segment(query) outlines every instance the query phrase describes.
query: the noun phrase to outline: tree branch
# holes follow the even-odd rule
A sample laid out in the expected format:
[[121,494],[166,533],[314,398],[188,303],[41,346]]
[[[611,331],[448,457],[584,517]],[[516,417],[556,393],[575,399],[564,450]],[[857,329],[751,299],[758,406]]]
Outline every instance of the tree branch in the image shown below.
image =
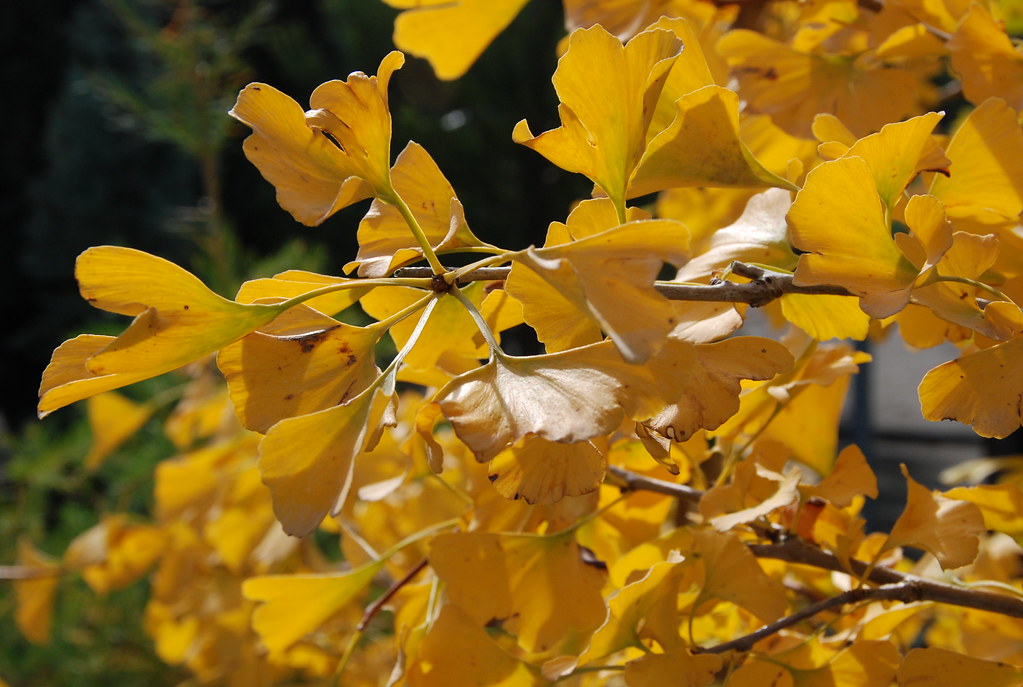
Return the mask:
[[689,500],[699,500],[704,492],[685,485],[665,481],[645,476],[610,464],[606,470],[622,483],[616,485],[624,491],[649,491]]
[[[749,283],[739,284],[722,280],[711,284],[687,284],[668,282],[658,282],[654,284],[655,289],[669,300],[686,301],[743,303],[759,307],[788,294],[827,295],[853,296],[845,287],[833,285],[794,285],[792,275],[773,272],[745,263],[733,262],[730,269],[732,273],[754,280]],[[490,267],[474,270],[463,275],[459,280],[459,284],[475,281],[505,280],[510,272],[510,267]],[[395,271],[393,276],[400,278],[430,277],[433,273],[428,267],[404,267]]]

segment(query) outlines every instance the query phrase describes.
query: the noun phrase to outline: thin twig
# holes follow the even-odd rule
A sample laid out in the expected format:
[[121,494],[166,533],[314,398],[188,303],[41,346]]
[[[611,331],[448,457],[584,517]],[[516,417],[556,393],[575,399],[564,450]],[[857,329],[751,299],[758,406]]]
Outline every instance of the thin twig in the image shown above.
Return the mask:
[[365,609],[364,614],[356,629],[361,632],[389,600],[403,587],[407,584],[422,570],[428,565],[428,559],[424,557],[410,570],[400,579],[394,582],[380,597],[375,600]]
[[645,476],[610,464],[607,471],[624,484],[617,485],[623,490],[634,491],[649,491],[689,500],[699,500],[704,492],[685,485],[669,482]]
[[[720,281],[710,284],[687,284],[667,282],[658,282],[653,285],[656,290],[669,300],[686,301],[746,303],[757,308],[788,294],[825,295],[853,295],[844,287],[833,285],[794,285],[792,275],[770,272],[758,267],[736,262],[731,265],[731,273],[753,279],[750,283],[740,284],[727,281]],[[474,281],[493,281],[507,279],[510,267],[491,267],[471,271],[461,276],[459,284]],[[405,267],[395,271],[394,278],[411,278],[428,277],[433,273],[426,267]]]
[[29,580],[63,576],[65,571],[61,568],[56,566],[52,567],[26,566],[16,565],[0,565],[0,580]]

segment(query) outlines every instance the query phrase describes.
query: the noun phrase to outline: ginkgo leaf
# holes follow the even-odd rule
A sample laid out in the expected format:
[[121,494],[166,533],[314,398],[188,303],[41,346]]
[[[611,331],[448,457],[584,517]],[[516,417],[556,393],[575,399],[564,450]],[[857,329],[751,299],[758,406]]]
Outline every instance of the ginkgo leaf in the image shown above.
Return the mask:
[[307,635],[315,631],[336,613],[365,591],[383,565],[384,560],[375,560],[351,571],[339,573],[272,575],[248,578],[241,587],[245,597],[261,603],[252,614],[252,625],[271,654],[279,654]]
[[1020,428],[1023,415],[1023,367],[1019,363],[1023,354],[1023,338],[1017,337],[1003,343],[966,355],[933,368],[923,378],[919,387],[919,395],[924,418],[933,421],[949,419],[971,425],[980,436],[1003,438]]
[[[701,46],[699,27],[683,18],[681,14],[665,14],[649,23],[651,28],[659,28],[671,31],[682,41],[684,47],[671,70],[658,98],[656,109],[648,127],[647,136],[648,141],[670,126],[677,115],[678,109],[675,104],[678,99],[705,86],[718,84],[716,80]],[[608,30],[612,30],[608,25],[601,22]]]
[[404,677],[410,687],[447,687],[451,685],[484,685],[496,687],[529,687],[537,683],[527,665],[505,652],[495,643],[486,630],[464,610],[453,604],[444,604],[422,639],[415,652],[410,658]]
[[[507,293],[521,304],[523,319],[536,333],[537,339],[543,343],[547,352],[554,353],[599,342],[603,339],[600,323],[586,309],[580,312],[580,302],[585,309],[585,295],[579,288],[566,294],[560,289],[551,288],[550,281],[543,276],[542,262],[536,271],[525,261],[515,261],[512,266],[504,288]],[[571,279],[574,271],[569,264],[562,269],[546,270],[550,279]],[[560,261],[551,266],[563,267]],[[569,284],[579,286],[572,280]]]
[[260,445],[259,467],[264,483],[271,489],[274,511],[287,533],[296,536],[305,536],[314,530],[326,516],[339,511],[348,495],[356,456],[371,446],[383,424],[392,422],[388,413],[393,398],[376,384],[343,404],[313,413],[282,420],[270,428]]
[[550,441],[577,443],[605,434],[616,428],[626,416],[639,420],[650,416],[681,393],[680,369],[689,363],[666,357],[643,366],[631,365],[622,360],[610,340],[558,353],[516,358],[497,351],[488,363],[454,379],[437,392],[435,399],[458,436],[473,452],[479,461],[489,461],[508,445],[532,433]]
[[[591,28],[574,30],[570,37],[568,50],[560,60],[553,79],[560,101],[559,110],[562,126],[534,137],[524,119],[513,130],[513,139],[533,149],[561,168],[586,175],[619,207],[623,207],[629,180],[643,152],[647,129],[662,87],[683,45],[671,32],[661,29],[647,30],[633,37],[626,46],[598,24]],[[592,74],[602,74],[601,78],[595,82]]]
[[1023,670],[1016,666],[1000,662],[984,660],[967,655],[935,647],[911,649],[906,655],[897,673],[898,687],[957,687],[961,685],[971,685],[971,687],[1015,687],[1023,682]]
[[753,155],[739,137],[739,102],[736,93],[720,86],[709,85],[675,100],[677,112],[673,122],[650,141],[629,183],[627,197],[632,198],[669,188],[685,186],[713,186],[755,188],[775,186],[796,191],[795,185],[765,168]]
[[845,156],[858,157],[866,162],[874,179],[875,186],[882,201],[890,209],[900,199],[905,188],[922,171],[940,171],[946,173],[950,162],[942,153],[940,148],[931,136],[933,129],[942,118],[942,113],[930,112],[903,122],[886,124],[879,132],[858,140],[846,151]]
[[[235,301],[239,303],[271,302],[296,297],[324,287],[346,283],[354,283],[354,280],[324,275],[301,270],[288,270],[272,277],[250,280],[243,283],[235,297]],[[335,290],[306,300],[302,304],[328,315],[334,315],[354,304],[369,291],[369,287],[355,287]]]
[[77,400],[171,371],[215,352],[274,319],[283,309],[278,306],[259,304],[239,304],[216,295],[191,274],[170,262],[133,249],[105,246],[89,249],[79,256],[75,269],[82,296],[99,309],[137,317],[116,340],[86,335],[67,342],[55,352],[41,384],[39,411],[41,416]]
[[491,460],[488,467],[489,477],[495,489],[507,498],[516,499],[521,498],[531,504],[551,504],[567,496],[578,496],[595,491],[603,480],[606,462],[602,453],[589,442],[570,444],[547,441],[537,436],[528,436],[508,447]]
[[811,337],[819,341],[824,341],[835,338],[861,341],[865,340],[869,332],[871,317],[861,309],[858,298],[846,296],[795,294],[785,294],[780,300],[781,313],[787,321],[803,330]]
[[600,592],[607,574],[602,565],[587,560],[571,534],[564,533],[548,536],[501,534],[485,532],[469,532],[439,535],[432,542],[429,557],[431,566],[445,586],[448,599],[471,617],[478,627],[494,622],[518,638],[519,644],[529,652],[544,652],[575,636],[583,636],[596,628],[604,619],[606,607]]
[[[688,234],[682,224],[668,220],[647,220],[630,222],[570,243],[539,249],[529,249],[515,258],[517,264],[522,264],[541,277],[582,314],[595,320],[614,342],[624,358],[631,363],[643,362],[655,353],[663,339],[675,326],[669,301],[651,287],[665,261],[680,267],[688,256]],[[530,321],[534,303],[548,297],[549,287],[540,294],[528,291],[529,282],[516,284],[513,279],[511,294],[523,303],[525,319]]]
[[311,110],[305,113],[292,98],[265,84],[253,83],[243,88],[230,114],[254,130],[243,145],[247,157],[277,190],[278,203],[301,223],[311,226],[320,224],[338,210],[374,194],[389,198],[394,194],[389,178],[391,125],[387,96],[387,87],[392,74],[404,64],[404,56],[395,50],[383,58],[376,77],[354,71],[346,81],[329,81],[315,89],[310,99]]
[[[492,247],[478,239],[470,230],[465,220],[463,208],[450,184],[425,149],[411,141],[399,155],[391,171],[391,178],[395,190],[408,206],[431,246],[438,252],[470,247]],[[384,277],[403,264],[422,259],[423,253],[410,230],[406,221],[397,208],[376,198],[360,224],[357,236],[360,249],[356,259],[345,266],[346,272],[358,266],[358,274],[363,277]]]
[[687,648],[679,647],[662,654],[649,653],[642,657],[627,663],[625,669],[625,682],[630,687],[656,687],[670,683],[679,687],[705,687],[714,683],[717,673],[723,668],[723,660],[720,655],[710,654],[692,654]]
[[730,532],[720,533],[702,529],[694,531],[694,552],[699,554],[698,563],[704,567],[704,583],[694,607],[698,607],[702,602],[713,599],[731,602],[748,610],[765,622],[771,622],[783,616],[788,605],[782,585],[765,573],[754,556],[736,535]]
[[776,123],[793,135],[809,136],[811,123],[816,113],[833,113],[855,134],[861,136],[878,129],[886,123],[900,120],[915,104],[920,86],[914,76],[906,70],[887,68],[883,61],[873,59],[868,51],[858,55],[806,52],[755,31],[742,29],[729,32],[717,44],[717,50],[727,60],[750,112],[770,114]]
[[694,281],[711,275],[717,270],[728,266],[734,260],[785,267],[794,264],[796,259],[789,244],[786,215],[791,205],[791,193],[781,189],[769,189],[750,198],[741,216],[734,222],[715,231],[705,249],[686,263],[676,275],[675,281]]
[[739,410],[740,379],[766,380],[790,369],[793,363],[793,357],[784,346],[775,341],[759,337],[736,337],[719,342],[693,345],[669,337],[662,354],[684,362],[684,387],[687,392],[645,423],[651,429],[675,441],[686,441],[699,428],[714,430]]
[[99,523],[76,537],[69,545],[65,552],[63,562],[68,569],[80,571],[84,579],[96,593],[101,594],[128,586],[143,577],[163,552],[167,539],[161,528],[127,522],[120,513],[105,518]]
[[1023,108],[1023,55],[1016,48],[1002,25],[992,17],[990,10],[980,3],[974,3],[948,42],[953,70],[959,74],[965,96],[974,104],[980,104],[990,97],[1004,98],[1014,109]]
[[285,418],[307,414],[342,404],[364,390],[379,375],[374,360],[374,348],[382,332],[371,327],[365,328],[334,322],[330,326],[307,333],[279,336],[256,331],[221,350],[217,358],[217,363],[227,382],[238,417],[246,428],[265,434],[274,423]]
[[958,487],[945,492],[946,497],[971,502],[979,508],[984,518],[986,527],[991,530],[1008,534],[1018,541],[1023,540],[1023,490],[1017,485],[1010,482],[994,485],[981,485],[970,487]]
[[[716,516],[709,520],[709,524],[716,530],[720,532],[726,532],[741,524],[750,523],[779,509],[790,505],[798,500],[798,486],[802,476],[799,470],[790,470],[785,474],[781,480],[776,482],[777,486],[776,491],[759,503],[741,510]],[[761,470],[757,471],[761,476],[765,473]]]
[[928,191],[943,202],[954,228],[982,234],[990,231],[990,227],[1007,224],[1014,226],[1018,216],[1023,209],[1023,134],[1018,123],[1016,113],[1000,98],[989,98],[969,114],[956,131],[946,147],[946,154],[951,161],[948,177],[936,175]]
[[439,80],[454,80],[463,76],[496,36],[508,26],[529,0],[383,0],[390,6],[404,10],[396,17],[393,40],[398,48],[430,62]]
[[18,564],[32,569],[36,575],[14,581],[15,622],[22,635],[31,642],[37,645],[48,645],[51,640],[53,615],[55,596],[60,580],[60,566],[52,558],[37,550],[27,540],[20,540],[18,546]]
[[902,464],[902,471],[907,481],[907,500],[905,508],[889,532],[884,548],[888,549],[900,546],[911,546],[923,549],[934,555],[944,570],[952,569],[973,563],[979,549],[979,538],[986,530],[982,513],[973,503],[949,498],[936,491],[931,491],[910,478],[907,468]]
[[861,450],[855,445],[848,445],[839,455],[832,470],[816,485],[802,488],[805,496],[822,498],[841,508],[850,505],[856,497],[865,496],[876,499],[878,495],[877,479]]
[[88,398],[87,411],[92,437],[89,452],[84,460],[86,469],[93,470],[99,467],[103,460],[143,427],[153,415],[156,407],[147,403],[136,403],[121,394],[111,391]]
[[800,256],[794,279],[797,284],[832,284],[842,286],[861,297],[861,307],[873,317],[885,317],[901,309],[909,300],[911,285],[920,272],[898,249],[891,235],[870,168],[862,158],[847,157],[822,164],[810,172],[788,215],[793,245],[805,253]]

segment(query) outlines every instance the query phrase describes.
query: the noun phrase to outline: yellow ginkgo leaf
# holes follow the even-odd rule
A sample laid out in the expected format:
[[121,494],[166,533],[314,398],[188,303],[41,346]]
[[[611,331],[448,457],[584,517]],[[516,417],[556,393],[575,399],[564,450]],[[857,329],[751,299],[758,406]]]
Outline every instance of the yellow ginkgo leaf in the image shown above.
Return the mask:
[[642,657],[627,663],[625,669],[625,681],[628,687],[656,687],[670,683],[679,687],[705,687],[714,683],[717,674],[722,668],[724,659],[718,654],[693,654],[685,647],[679,647],[662,654],[649,653]]
[[547,536],[502,534],[483,532],[442,534],[433,540],[429,556],[430,564],[445,586],[447,597],[481,627],[489,623],[497,623],[506,631],[516,636],[520,645],[530,652],[545,652],[563,643],[576,641],[596,628],[604,619],[606,607],[600,592],[607,574],[603,563],[588,559],[570,533]]
[[956,131],[946,147],[946,154],[951,161],[948,177],[936,175],[928,191],[943,202],[954,228],[980,234],[988,233],[992,228],[1016,226],[1018,216],[1023,209],[1023,133],[1017,119],[1017,113],[999,98],[989,98],[969,114]]
[[64,564],[68,569],[80,571],[84,579],[95,592],[102,594],[130,585],[142,577],[162,554],[166,541],[165,533],[158,527],[129,523],[120,513],[105,518],[98,524],[78,536],[69,544],[64,556]]
[[456,604],[444,604],[414,651],[407,659],[408,665],[404,677],[410,687],[448,687],[452,685],[485,685],[495,687],[531,687],[538,684],[527,665],[505,652],[490,636],[485,628]]
[[[399,155],[390,173],[394,188],[406,203],[417,220],[430,245],[438,252],[470,247],[490,247],[472,233],[465,220],[463,210],[452,187],[425,149],[411,141]],[[376,198],[358,228],[359,251],[355,260],[345,266],[346,272],[358,266],[358,274],[363,277],[383,277],[403,264],[422,259],[423,253],[400,212],[392,205]]]
[[[535,150],[562,169],[583,174],[600,187],[618,208],[623,208],[630,177],[644,151],[647,131],[658,97],[683,43],[671,32],[661,29],[646,30],[632,38],[626,46],[601,26],[597,24],[591,28],[574,30],[570,36],[569,49],[559,62],[553,81],[561,103],[559,110],[562,126],[534,137],[524,119],[513,130],[513,139]],[[601,74],[596,81],[593,74]]]
[[90,470],[98,468],[104,459],[144,426],[152,415],[155,409],[151,404],[134,402],[121,394],[111,391],[88,398],[87,411],[92,437],[92,442],[85,460],[85,467]]
[[[890,122],[898,121],[915,106],[921,86],[914,75],[905,69],[892,69],[866,51],[858,54],[818,53],[814,47],[806,51],[751,30],[741,29],[729,32],[717,44],[717,49],[727,61],[737,82],[749,112],[770,114],[777,124],[793,135],[810,137],[813,118],[818,113],[833,113],[856,135],[863,136]],[[828,22],[831,27],[837,26],[838,22]]]
[[676,114],[672,123],[651,140],[629,183],[627,197],[631,198],[674,187],[699,186],[762,188],[773,186],[796,191],[798,187],[767,169],[757,160],[739,137],[739,101],[736,93],[720,86],[709,85],[675,100]]
[[779,300],[782,314],[786,321],[800,328],[815,340],[824,341],[831,339],[851,339],[863,342],[869,332],[870,316],[861,309],[858,298],[845,296],[796,294],[786,294]]
[[33,574],[14,581],[15,622],[24,637],[36,645],[47,645],[51,642],[52,625],[55,595],[60,581],[60,566],[53,559],[34,548],[27,540],[21,540],[18,545],[18,564],[31,570]]
[[[288,270],[269,278],[263,278],[246,281],[241,286],[234,300],[239,303],[271,302],[293,298],[321,288],[354,281],[349,279],[318,274],[302,270]],[[334,315],[354,304],[371,289],[367,287],[355,287],[335,290],[306,300],[303,304],[328,315]]]
[[892,237],[870,168],[862,158],[847,157],[821,164],[809,173],[804,187],[797,196],[788,215],[793,245],[804,253],[800,256],[793,282],[799,284],[830,284],[842,286],[861,297],[861,307],[873,317],[884,317],[895,313],[908,303],[911,286],[920,272],[898,249]]
[[932,687],[957,687],[961,685],[971,685],[971,687],[1015,687],[1023,682],[1023,670],[1016,666],[1005,663],[985,660],[940,648],[931,647],[927,648],[914,648],[907,653],[897,673],[898,687],[915,687],[925,685]]
[[766,380],[790,369],[794,358],[781,343],[761,337],[737,337],[714,343],[693,345],[670,337],[662,351],[662,355],[671,357],[684,364],[684,394],[645,424],[660,434],[679,442],[688,440],[698,428],[714,430],[739,410],[740,379]]
[[491,460],[507,446],[530,433],[550,441],[579,443],[612,431],[627,417],[641,419],[651,416],[681,394],[683,379],[680,372],[691,363],[663,355],[645,365],[631,365],[622,360],[610,340],[558,353],[537,356],[515,357],[496,351],[488,363],[454,379],[437,392],[435,399],[461,441],[467,445],[481,462]]
[[979,538],[986,530],[984,520],[980,510],[972,503],[947,497],[939,492],[929,490],[912,479],[903,464],[902,471],[907,481],[907,502],[904,510],[892,527],[885,542],[884,550],[902,546],[910,546],[923,549],[934,555],[943,569],[952,569],[973,563],[979,549]]
[[383,565],[383,560],[375,560],[351,571],[339,573],[273,575],[250,578],[243,583],[242,591],[246,598],[261,603],[252,614],[252,625],[271,654],[279,654],[307,635],[315,631],[336,613],[365,591]]
[[[660,93],[654,115],[648,127],[647,137],[648,141],[667,128],[677,116],[678,110],[675,104],[678,99],[705,86],[713,85],[717,83],[701,46],[700,27],[685,19],[682,14],[663,14],[654,22],[648,22],[652,28],[662,28],[673,32],[682,42],[684,47],[669,75]],[[606,24],[600,22],[606,29],[614,31]]]
[[496,36],[507,27],[529,0],[383,0],[390,6],[404,10],[395,20],[393,42],[400,49],[429,61],[439,79],[454,80],[463,76]]
[[886,124],[878,133],[869,135],[855,142],[844,155],[862,158],[870,168],[879,196],[888,208],[892,208],[901,197],[905,188],[919,173],[926,171],[947,173],[949,161],[931,136],[933,129],[942,118],[942,113],[931,112],[899,123]]
[[278,420],[314,412],[342,404],[364,390],[378,375],[373,351],[381,333],[378,329],[358,327],[335,322],[330,326],[307,333],[279,336],[256,331],[221,350],[217,358],[217,363],[227,382],[237,414],[245,427],[264,434]]
[[491,460],[488,467],[490,480],[497,491],[507,498],[516,499],[521,498],[531,504],[551,504],[567,496],[578,496],[593,492],[599,487],[605,472],[605,459],[601,452],[589,442],[570,444],[547,441],[537,436],[528,436],[503,450]]
[[714,599],[731,602],[748,610],[765,622],[771,622],[783,616],[788,606],[783,586],[765,573],[753,555],[738,536],[733,533],[718,533],[711,530],[694,530],[694,551],[699,555],[696,564],[704,569],[704,580],[699,596],[693,604],[694,608],[706,601]]
[[995,485],[980,485],[972,487],[957,487],[944,493],[949,498],[971,502],[979,508],[984,518],[987,529],[1008,534],[1018,541],[1023,541],[1023,490],[1017,484],[1004,483]]
[[305,113],[292,98],[265,84],[253,83],[243,88],[230,114],[254,130],[244,143],[245,155],[276,188],[278,203],[299,221],[310,226],[318,225],[340,209],[374,194],[386,198],[394,197],[389,176],[391,123],[387,95],[387,87],[392,74],[404,64],[404,56],[395,50],[383,58],[376,77],[354,71],[346,81],[329,81],[315,89],[310,99],[311,110]]
[[1003,98],[1011,107],[1018,110],[1023,108],[1023,56],[1013,43],[1000,22],[996,21],[987,7],[979,3],[974,3],[948,43],[953,68],[959,75],[965,97],[978,106],[989,97]]
[[393,422],[389,417],[392,396],[374,385],[345,403],[309,414],[282,420],[270,428],[260,445],[259,467],[264,483],[271,489],[274,511],[287,533],[296,536],[304,536],[313,531],[328,514],[334,514],[340,510],[349,492],[356,456],[372,447],[383,424]]
[[[585,294],[578,288],[566,294],[561,289],[551,288],[550,281],[560,277],[565,281],[575,275],[570,265],[566,265],[560,270],[532,270],[527,261],[516,261],[512,265],[504,290],[521,305],[524,322],[534,329],[538,340],[543,343],[547,352],[553,353],[599,342],[603,337],[600,324],[585,308]],[[580,301],[584,309],[580,311]]]
[[[668,300],[653,289],[653,283],[665,261],[680,267],[688,256],[688,235],[683,224],[669,220],[648,220],[630,222],[570,243],[539,249],[528,249],[515,258],[517,264],[523,264],[553,287],[560,298],[568,301],[581,316],[591,318],[612,339],[624,358],[633,363],[643,362],[656,352],[664,338],[676,325]],[[510,294],[523,304],[525,320],[530,322],[534,308],[545,316],[551,308],[543,302],[551,288],[538,289],[535,281],[517,282],[513,277]]]
[[260,304],[239,304],[216,295],[190,273],[168,261],[133,249],[103,246],[88,249],[80,255],[76,264],[76,274],[82,296],[96,308],[136,317],[131,325],[116,339],[108,340],[102,348],[95,348],[104,338],[87,335],[67,342],[56,351],[44,375],[40,391],[39,414],[43,416],[62,406],[102,392],[165,373],[213,353],[272,320],[284,309],[280,306]]
[[1003,438],[1020,428],[1023,415],[1023,367],[1019,363],[1023,354],[1023,338],[1017,337],[1003,343],[969,354],[935,367],[926,374],[920,383],[919,392],[923,415],[927,420],[936,421],[950,419],[971,425],[980,436]]

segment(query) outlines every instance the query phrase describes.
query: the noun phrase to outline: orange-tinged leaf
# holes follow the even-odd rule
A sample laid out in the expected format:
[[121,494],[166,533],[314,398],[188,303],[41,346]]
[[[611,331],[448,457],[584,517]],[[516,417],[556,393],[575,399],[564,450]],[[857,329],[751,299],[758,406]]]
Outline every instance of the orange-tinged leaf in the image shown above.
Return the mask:
[[1020,427],[1023,414],[1023,367],[1019,363],[1023,354],[1023,338],[1017,337],[1003,343],[969,354],[935,367],[926,374],[920,383],[919,392],[923,415],[927,420],[936,421],[950,419],[969,424],[980,436],[1004,438]]
[[943,201],[954,228],[981,233],[987,233],[986,225],[993,223],[1009,223],[1014,226],[1017,217],[1023,209],[1023,133],[1017,120],[1017,114],[1000,98],[989,98],[969,114],[959,127],[946,147],[946,154],[951,161],[949,177],[936,175],[928,192]]
[[92,442],[85,460],[85,468],[91,470],[98,468],[103,460],[143,427],[152,415],[155,409],[151,404],[136,403],[121,394],[111,391],[88,398],[87,410],[92,437]]
[[201,281],[185,270],[161,258],[133,249],[110,246],[88,248],[76,261],[76,273],[82,297],[97,308],[136,317],[127,330],[88,360],[87,367],[96,375],[144,373],[150,377],[175,369],[214,352],[274,319],[283,309],[277,305],[242,304],[222,298],[208,289]]
[[376,560],[350,571],[341,573],[271,575],[246,579],[241,589],[246,598],[262,603],[252,614],[252,625],[271,654],[278,654],[288,649],[303,637],[316,630],[336,613],[365,591],[383,565],[383,560]]
[[374,361],[374,349],[381,332],[371,327],[364,328],[335,322],[332,326],[312,332],[287,336],[277,336],[260,332],[254,332],[221,350],[217,358],[217,363],[227,382],[238,417],[246,428],[265,434],[273,424],[285,418],[308,414],[342,404],[364,390],[379,374]]
[[18,543],[18,565],[32,567],[39,576],[14,580],[15,612],[15,622],[22,635],[31,642],[38,645],[48,645],[51,641],[54,600],[60,579],[59,566],[53,559],[34,548],[29,542],[23,540]]
[[343,404],[313,413],[283,420],[272,426],[260,444],[259,468],[264,482],[272,491],[274,512],[289,535],[304,536],[312,532],[327,515],[338,512],[347,497],[351,482],[355,458],[372,444],[382,424],[390,421],[387,416],[392,397],[375,385]]
[[803,488],[805,496],[822,498],[841,508],[850,505],[856,497],[865,496],[876,499],[878,495],[877,479],[861,450],[855,445],[848,445],[839,455],[832,471],[817,485]]
[[594,630],[605,618],[605,606],[601,593],[606,575],[603,564],[587,560],[570,533],[546,536],[470,532],[440,535],[433,540],[429,557],[431,566],[445,585],[448,598],[471,617],[479,627],[493,621],[518,638],[519,644],[529,652],[544,652],[561,643]]
[[978,105],[990,97],[1004,98],[1014,109],[1023,108],[1023,56],[1015,46],[1002,25],[992,17],[990,10],[980,3],[974,3],[948,43],[953,69],[959,74],[964,94],[968,100]]
[[753,155],[739,137],[739,102],[736,93],[722,87],[711,84],[675,100],[676,115],[671,124],[650,141],[629,185],[628,198],[675,187],[698,186],[761,188],[773,186],[795,191],[797,187],[765,168]]
[[522,498],[528,503],[552,504],[567,496],[578,496],[596,491],[603,479],[606,461],[600,451],[589,442],[571,444],[546,441],[539,436],[528,436],[508,447],[491,460],[488,467],[489,477],[494,487],[504,497],[514,499]]
[[539,683],[526,665],[502,650],[491,638],[485,629],[464,610],[454,604],[445,604],[423,637],[411,659],[404,677],[410,687],[448,687],[454,685],[472,685],[500,687],[531,687]]
[[[417,143],[410,142],[399,155],[391,171],[391,178],[395,190],[407,204],[431,246],[438,252],[451,251],[468,247],[490,247],[472,233],[465,220],[463,208],[450,184],[427,151]],[[376,198],[359,226],[358,233],[359,252],[354,261],[345,266],[346,272],[358,266],[358,275],[364,277],[384,277],[401,265],[423,259],[423,254],[406,221],[396,207]]]
[[[529,249],[515,259],[544,279],[563,298],[567,300],[585,317],[591,318],[609,335],[624,358],[630,363],[641,363],[656,352],[664,338],[675,326],[669,302],[652,287],[664,261],[679,266],[688,258],[688,235],[683,224],[669,220],[647,220],[630,222],[570,243],[539,249]],[[512,279],[511,294],[523,303],[525,319],[530,320],[532,307],[540,294],[518,288]]]
[[[560,59],[553,81],[561,103],[559,110],[562,126],[534,137],[524,119],[519,122],[513,131],[513,139],[533,149],[561,168],[583,174],[600,187],[617,207],[623,207],[629,180],[643,152],[647,130],[659,95],[682,45],[672,32],[661,29],[648,30],[637,35],[625,46],[601,26],[597,25],[591,28],[574,30],[570,36],[568,52]],[[601,78],[595,82],[592,74],[600,74]]]
[[797,284],[836,284],[861,297],[861,307],[873,317],[885,317],[901,309],[909,301],[909,289],[919,272],[900,252],[893,241],[870,169],[861,158],[847,157],[822,164],[810,172],[789,213],[793,245],[805,254],[800,256],[794,280]]
[[661,685],[671,684],[680,687],[705,687],[713,683],[724,662],[722,656],[711,654],[692,654],[683,646],[661,654],[650,653],[626,664],[625,675],[626,684],[630,687],[657,687]]
[[980,510],[972,503],[949,498],[938,492],[929,490],[912,479],[903,464],[902,470],[907,480],[907,501],[905,509],[891,529],[885,544],[885,549],[908,545],[926,550],[934,556],[945,570],[971,564],[979,551],[979,536],[985,532],[984,520]]
[[897,679],[899,687],[957,687],[968,684],[972,687],[1018,687],[1023,681],[1023,670],[1010,664],[984,660],[940,648],[913,648],[906,656],[898,670]]
[[508,26],[529,0],[383,0],[390,6],[405,10],[396,17],[393,40],[398,48],[430,62],[439,80],[454,80],[464,75],[495,37]]
[[695,345],[669,338],[662,352],[683,364],[685,393],[646,423],[648,427],[675,441],[686,441],[700,428],[714,430],[739,410],[740,379],[766,380],[790,369],[793,363],[793,357],[781,343],[761,337],[736,337],[719,342]]

